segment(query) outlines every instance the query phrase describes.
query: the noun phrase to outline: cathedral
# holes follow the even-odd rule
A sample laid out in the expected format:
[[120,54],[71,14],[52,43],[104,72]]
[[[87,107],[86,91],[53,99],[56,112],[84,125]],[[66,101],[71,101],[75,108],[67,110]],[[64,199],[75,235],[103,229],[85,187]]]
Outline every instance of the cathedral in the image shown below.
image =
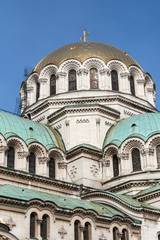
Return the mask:
[[155,107],[155,100],[156,88],[151,75],[143,70],[141,66],[127,53],[120,49],[105,43],[86,41],[73,43],[60,47],[49,54],[40,61],[26,79],[20,86],[21,112],[20,116],[0,110],[0,240],[90,240],[160,240],[160,114]]

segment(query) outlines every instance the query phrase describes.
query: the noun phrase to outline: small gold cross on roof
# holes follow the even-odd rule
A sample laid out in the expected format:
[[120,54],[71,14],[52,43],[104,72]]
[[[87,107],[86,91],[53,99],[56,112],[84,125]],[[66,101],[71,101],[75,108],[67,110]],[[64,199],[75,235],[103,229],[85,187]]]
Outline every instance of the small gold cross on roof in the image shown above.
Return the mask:
[[79,38],[82,40],[83,38],[85,43],[86,41],[86,36],[90,34],[88,33],[90,32],[86,33],[86,29],[84,29],[84,33],[83,37]]

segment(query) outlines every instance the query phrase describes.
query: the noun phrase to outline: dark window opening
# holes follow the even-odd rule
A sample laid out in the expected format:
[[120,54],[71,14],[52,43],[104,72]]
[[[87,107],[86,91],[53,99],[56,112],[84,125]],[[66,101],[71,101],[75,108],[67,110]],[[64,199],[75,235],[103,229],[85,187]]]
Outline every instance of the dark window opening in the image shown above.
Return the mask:
[[38,101],[40,94],[40,85],[37,81],[36,90],[36,101]]
[[56,76],[57,75],[53,74],[50,79],[50,95],[52,95],[56,94]]
[[55,160],[52,158],[50,158],[49,165],[49,177],[51,178],[55,178]]
[[157,168],[160,168],[160,145],[158,145],[157,147],[156,145],[156,149],[157,161]]
[[35,238],[36,236],[36,213],[31,213],[30,218],[30,238]]
[[139,149],[135,148],[134,150],[133,148],[132,155],[132,160],[133,172],[136,171],[141,171],[141,166],[140,153]]
[[77,219],[74,223],[74,240],[80,240],[80,223]]
[[69,91],[77,90],[77,85],[76,80],[77,82],[76,77],[76,71],[74,70],[70,70],[69,73]]
[[135,85],[133,76],[130,76],[130,88],[131,94],[135,96]]
[[48,236],[48,216],[47,215],[43,215],[42,219],[41,228],[41,234],[42,240],[47,240]]
[[90,89],[98,89],[99,88],[98,83],[98,72],[96,68],[92,68],[91,70],[90,68]]
[[9,147],[7,154],[7,167],[13,169],[14,169],[15,154],[15,152],[13,148],[11,147]]
[[111,72],[111,78],[112,86],[112,90],[119,91],[118,79],[118,75],[117,71],[113,70]]
[[117,155],[114,155],[113,158],[113,175],[114,177],[119,176],[119,163]]
[[36,166],[35,167],[36,163],[36,158],[34,153],[30,153],[29,158],[29,172],[35,174],[35,170]]
[[91,240],[91,224],[87,222],[86,224],[85,222],[85,227],[83,232],[84,238],[84,240]]

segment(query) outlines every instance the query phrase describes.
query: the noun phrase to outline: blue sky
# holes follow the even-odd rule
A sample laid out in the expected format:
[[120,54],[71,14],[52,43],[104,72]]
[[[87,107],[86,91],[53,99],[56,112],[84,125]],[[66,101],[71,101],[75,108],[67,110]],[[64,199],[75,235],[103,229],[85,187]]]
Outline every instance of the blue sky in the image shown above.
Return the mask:
[[130,55],[141,65],[145,72],[149,72],[156,84],[157,92],[157,102],[156,106],[160,111],[160,62],[159,58],[160,54],[160,13],[160,0],[136,0],[132,1],[124,0],[79,0],[61,0],[57,1],[53,0],[0,0],[0,79],[1,83],[0,92],[0,108],[13,112],[15,108],[16,100],[19,96],[20,85],[24,79],[24,67],[34,68],[39,61],[45,56],[57,48],[69,43],[80,41],[84,27],[89,32],[88,41],[95,41],[104,42],[115,46],[125,51]]

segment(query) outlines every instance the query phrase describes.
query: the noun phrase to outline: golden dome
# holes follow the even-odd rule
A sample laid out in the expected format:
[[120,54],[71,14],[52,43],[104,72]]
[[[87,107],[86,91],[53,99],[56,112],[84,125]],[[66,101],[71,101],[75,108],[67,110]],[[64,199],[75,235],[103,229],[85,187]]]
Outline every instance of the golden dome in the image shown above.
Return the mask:
[[59,48],[49,54],[40,61],[34,69],[33,71],[38,73],[46,66],[50,64],[54,64],[58,66],[63,62],[66,60],[70,59],[74,59],[78,60],[82,62],[87,59],[92,57],[96,57],[101,59],[107,63],[110,60],[115,60],[113,59],[119,60],[126,64],[127,66],[134,65],[140,67],[138,63],[130,56],[125,52],[120,49],[108,44],[104,43],[97,42],[93,42],[87,41],[89,42],[82,42],[72,43]]

